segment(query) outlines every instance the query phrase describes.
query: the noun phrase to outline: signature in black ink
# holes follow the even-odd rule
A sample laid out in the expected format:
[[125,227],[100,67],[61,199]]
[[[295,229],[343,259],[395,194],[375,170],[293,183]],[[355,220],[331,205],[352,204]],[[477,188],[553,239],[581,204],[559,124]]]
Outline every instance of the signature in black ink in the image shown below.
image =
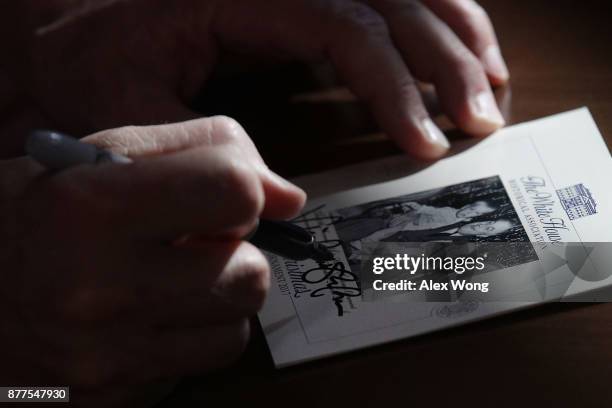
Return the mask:
[[[302,281],[311,284],[317,284],[327,282],[326,286],[316,289],[310,293],[310,297],[318,297],[323,296],[327,293],[332,294],[332,299],[337,310],[338,316],[343,316],[344,313],[343,300],[348,297],[356,297],[361,296],[361,290],[357,276],[348,270],[342,262],[327,263],[319,263],[318,267],[307,270],[302,275]],[[354,283],[356,286],[345,286],[346,283]]]
[[318,243],[323,245],[329,250],[343,246],[342,245],[343,241],[338,239],[328,239],[326,240],[317,240]]

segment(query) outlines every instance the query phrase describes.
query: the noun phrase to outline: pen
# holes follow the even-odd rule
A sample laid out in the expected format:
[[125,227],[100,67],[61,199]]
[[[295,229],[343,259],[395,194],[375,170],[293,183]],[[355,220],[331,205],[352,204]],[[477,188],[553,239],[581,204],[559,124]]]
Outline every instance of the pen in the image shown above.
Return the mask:
[[[116,163],[131,163],[132,160],[124,156],[98,148],[91,144],[81,142],[69,136],[53,131],[39,130],[31,133],[26,142],[25,148],[27,153],[40,164],[51,170],[60,170],[81,164]],[[320,262],[331,261],[334,257],[330,250],[323,245],[317,242],[314,236],[306,230],[289,222],[279,221],[259,220],[258,225],[245,239],[261,249],[289,259],[298,260],[313,259]]]

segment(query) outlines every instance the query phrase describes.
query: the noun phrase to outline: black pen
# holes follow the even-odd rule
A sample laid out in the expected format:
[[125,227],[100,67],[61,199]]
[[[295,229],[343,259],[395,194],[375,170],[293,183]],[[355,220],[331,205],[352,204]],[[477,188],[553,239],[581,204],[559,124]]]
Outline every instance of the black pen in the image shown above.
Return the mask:
[[[107,162],[118,163],[130,163],[132,159],[98,148],[91,144],[81,142],[69,136],[53,131],[40,130],[32,133],[27,139],[25,148],[27,153],[40,164],[51,170],[62,170],[74,166],[84,164],[95,164]],[[315,237],[306,230],[289,222],[279,221],[259,220],[257,228],[252,232],[245,239],[262,249],[283,257],[295,260],[312,259],[319,262],[332,261],[334,257],[330,250],[316,241]]]

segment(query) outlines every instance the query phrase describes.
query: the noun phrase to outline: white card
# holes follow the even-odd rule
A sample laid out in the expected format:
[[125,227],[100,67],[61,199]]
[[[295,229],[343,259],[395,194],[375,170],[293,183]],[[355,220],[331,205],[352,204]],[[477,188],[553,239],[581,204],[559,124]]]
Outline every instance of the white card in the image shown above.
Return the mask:
[[[357,273],[351,273],[363,244],[373,240],[443,241],[478,234],[479,240],[497,242],[532,241],[537,252],[517,255],[504,272],[508,276],[517,276],[546,262],[539,250],[556,242],[587,243],[612,241],[612,191],[608,177],[612,172],[610,154],[588,110],[585,108],[507,128],[468,149],[415,172],[405,157],[396,157],[307,177],[296,181],[309,192],[310,199],[304,214],[295,221],[310,230],[333,251],[339,268],[324,268],[313,260],[293,261],[268,254],[273,271],[270,293],[259,317],[276,366],[280,367],[409,337],[536,305],[541,301],[518,301],[512,298],[501,301],[458,301],[444,302],[406,301],[401,295],[388,297],[379,301],[366,301],[367,288],[361,287]],[[560,283],[567,283],[566,295],[583,293],[611,285],[612,278],[567,280],[568,263],[553,266],[556,272],[548,275],[543,285],[551,288]],[[584,269],[607,270],[612,266],[612,253],[602,246],[589,250]],[[475,215],[461,208],[474,209],[473,202],[488,202],[496,211]],[[341,192],[323,196],[331,190]]]

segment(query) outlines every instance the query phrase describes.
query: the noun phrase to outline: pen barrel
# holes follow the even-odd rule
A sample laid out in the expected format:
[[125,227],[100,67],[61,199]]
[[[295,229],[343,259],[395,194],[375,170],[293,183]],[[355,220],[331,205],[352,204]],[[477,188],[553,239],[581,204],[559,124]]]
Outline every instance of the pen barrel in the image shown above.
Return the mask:
[[260,220],[257,229],[253,235],[249,238],[249,242],[261,249],[294,260],[302,260],[310,258],[312,255],[311,249],[314,242],[314,237],[307,231],[288,222],[263,220]]
[[60,170],[71,167],[84,164],[94,164],[97,162],[98,150],[94,145],[83,143],[66,135],[57,132],[49,131],[36,131],[31,133],[26,142],[26,152],[37,161],[49,169],[56,170]]

